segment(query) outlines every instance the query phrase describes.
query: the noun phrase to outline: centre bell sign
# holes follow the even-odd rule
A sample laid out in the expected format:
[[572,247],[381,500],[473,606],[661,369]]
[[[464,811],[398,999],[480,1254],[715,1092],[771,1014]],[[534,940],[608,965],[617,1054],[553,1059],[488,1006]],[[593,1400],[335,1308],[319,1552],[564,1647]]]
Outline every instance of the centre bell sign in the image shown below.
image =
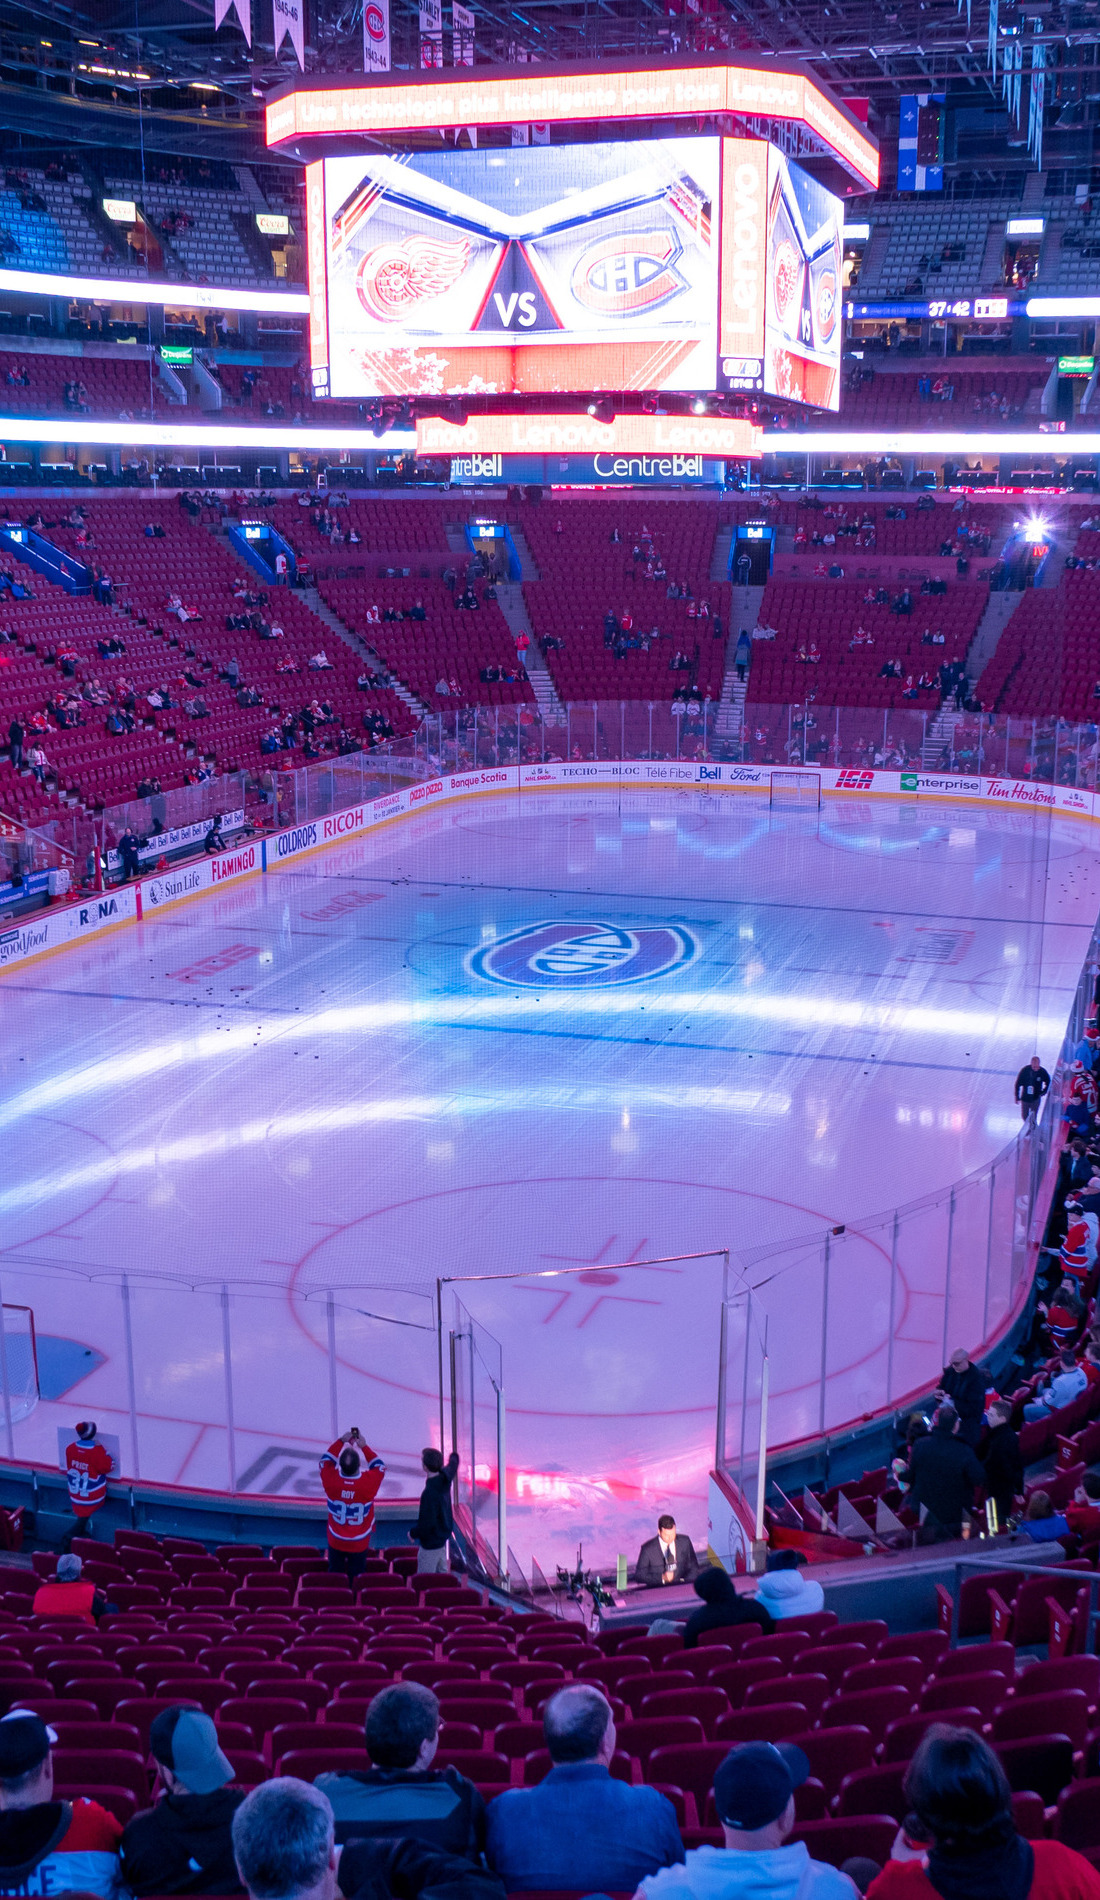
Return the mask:
[[639,485],[683,484],[719,486],[725,483],[725,461],[695,453],[642,454],[632,455],[604,452],[588,455],[507,455],[496,452],[453,455],[450,459],[450,480],[453,485],[506,483],[535,484],[548,486]]

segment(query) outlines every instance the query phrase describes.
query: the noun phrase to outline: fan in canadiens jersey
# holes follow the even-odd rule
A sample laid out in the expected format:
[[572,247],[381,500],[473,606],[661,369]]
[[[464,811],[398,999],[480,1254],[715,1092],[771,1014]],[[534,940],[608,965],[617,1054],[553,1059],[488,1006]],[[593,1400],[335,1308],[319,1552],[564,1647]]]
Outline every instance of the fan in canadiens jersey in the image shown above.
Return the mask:
[[365,1442],[358,1428],[353,1427],[331,1445],[319,1461],[322,1484],[328,1501],[328,1559],[330,1568],[344,1572],[351,1581],[362,1571],[369,1550],[374,1521],[374,1501],[385,1474],[385,1464]]

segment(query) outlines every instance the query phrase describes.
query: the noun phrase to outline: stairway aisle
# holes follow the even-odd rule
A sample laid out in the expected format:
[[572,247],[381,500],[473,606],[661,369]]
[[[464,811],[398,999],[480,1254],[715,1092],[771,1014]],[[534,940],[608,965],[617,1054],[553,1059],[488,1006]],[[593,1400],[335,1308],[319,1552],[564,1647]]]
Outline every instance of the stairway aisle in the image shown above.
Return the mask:
[[542,653],[538,647],[523,595],[522,585],[518,582],[498,582],[497,587],[497,602],[514,638],[525,632],[530,642],[524,657],[527,673],[544,721],[555,724],[564,721],[564,711]]
[[744,707],[747,695],[747,683],[739,680],[735,669],[734,658],[738,636],[743,626],[751,633],[757,623],[765,590],[763,586],[742,588],[735,586],[732,590],[730,624],[728,631],[722,689],[715,725],[716,733],[724,739],[740,740],[744,719]]
[[1025,596],[1015,591],[991,591],[966,655],[965,662],[967,676],[973,687],[979,683],[983,673],[993,659],[1008,622]]
[[421,720],[428,710],[424,703],[407,685],[391,672],[374,648],[367,641],[348,626],[323,599],[315,586],[298,590],[301,599],[319,619],[361,659],[365,659],[373,671],[385,675],[389,689]]

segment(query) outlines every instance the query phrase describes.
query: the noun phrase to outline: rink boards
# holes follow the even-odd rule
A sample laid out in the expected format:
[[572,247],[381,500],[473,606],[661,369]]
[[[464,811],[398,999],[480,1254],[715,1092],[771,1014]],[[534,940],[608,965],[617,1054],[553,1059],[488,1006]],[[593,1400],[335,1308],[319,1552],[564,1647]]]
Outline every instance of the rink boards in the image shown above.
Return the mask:
[[620,791],[624,789],[762,793],[770,790],[773,772],[792,771],[819,777],[822,796],[871,798],[908,804],[912,799],[1012,809],[1094,821],[1100,818],[1100,794],[1017,779],[950,775],[856,767],[820,768],[684,761],[551,762],[486,768],[425,778],[400,791],[285,828],[205,860],[193,862],[0,928],[0,972],[154,916],[179,904],[401,820],[453,802],[527,791]]

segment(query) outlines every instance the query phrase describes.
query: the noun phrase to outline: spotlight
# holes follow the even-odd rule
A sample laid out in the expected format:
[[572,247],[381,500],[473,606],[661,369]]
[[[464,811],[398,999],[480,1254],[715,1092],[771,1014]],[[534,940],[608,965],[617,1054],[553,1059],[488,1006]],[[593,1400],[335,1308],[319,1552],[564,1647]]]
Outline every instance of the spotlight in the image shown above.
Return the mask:
[[1048,526],[1041,517],[1033,517],[1026,522],[1024,528],[1024,539],[1030,546],[1038,546],[1048,538],[1049,531]]
[[616,411],[613,403],[608,396],[593,400],[587,407],[587,414],[602,423],[609,424],[615,420]]
[[702,416],[708,413],[709,406],[707,398],[700,396],[696,396],[691,403],[691,413],[696,416]]

